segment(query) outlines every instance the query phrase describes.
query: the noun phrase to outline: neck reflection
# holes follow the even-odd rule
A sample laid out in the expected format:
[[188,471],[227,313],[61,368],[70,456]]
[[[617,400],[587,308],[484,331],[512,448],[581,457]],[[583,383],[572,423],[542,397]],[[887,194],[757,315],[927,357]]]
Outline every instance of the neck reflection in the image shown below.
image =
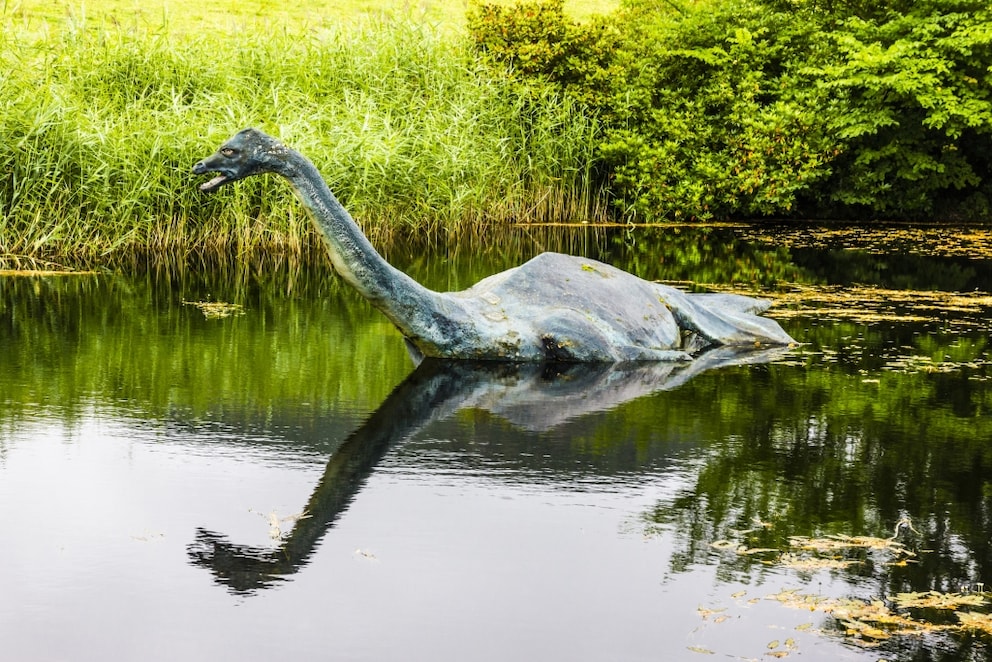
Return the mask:
[[305,517],[297,520],[291,531],[276,548],[235,544],[222,534],[199,528],[187,550],[191,563],[211,570],[216,583],[237,594],[250,594],[282,582],[308,564],[323,536],[346,510],[389,450],[433,421],[447,418],[460,409],[483,409],[526,431],[548,431],[579,417],[616,408],[624,403],[656,392],[677,388],[699,373],[719,367],[763,363],[783,357],[788,348],[765,349],[720,347],[689,362],[628,364],[520,364],[434,360],[424,360],[346,440],[332,456],[304,509]]

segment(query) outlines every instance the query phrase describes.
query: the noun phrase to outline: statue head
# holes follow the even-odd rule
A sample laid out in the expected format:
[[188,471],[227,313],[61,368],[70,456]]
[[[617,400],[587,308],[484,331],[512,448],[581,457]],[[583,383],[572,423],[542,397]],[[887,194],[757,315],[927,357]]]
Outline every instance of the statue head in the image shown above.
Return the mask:
[[204,191],[212,191],[224,184],[242,179],[252,175],[268,172],[286,173],[288,149],[273,138],[258,130],[249,127],[241,131],[227,141],[212,155],[194,165],[193,173],[199,175],[216,172],[217,176],[199,187]]

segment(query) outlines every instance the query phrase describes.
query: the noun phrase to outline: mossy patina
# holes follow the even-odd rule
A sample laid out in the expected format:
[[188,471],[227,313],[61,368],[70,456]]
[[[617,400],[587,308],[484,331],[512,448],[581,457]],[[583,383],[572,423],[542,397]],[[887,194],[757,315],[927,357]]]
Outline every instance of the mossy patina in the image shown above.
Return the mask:
[[596,260],[555,253],[542,254],[519,266],[484,279],[465,291],[441,293],[425,288],[380,256],[307,158],[259,130],[248,128],[233,136],[213,155],[193,166],[194,174],[219,173],[200,187],[204,192],[255,174],[270,172],[286,178],[312,216],[338,273],[393,322],[405,337],[415,360],[426,357],[527,362],[551,361],[606,362],[691,360],[696,354],[716,346],[788,345],[795,341],[774,321],[758,315],[770,305],[767,301],[734,294],[689,294],[669,286],[648,281]]

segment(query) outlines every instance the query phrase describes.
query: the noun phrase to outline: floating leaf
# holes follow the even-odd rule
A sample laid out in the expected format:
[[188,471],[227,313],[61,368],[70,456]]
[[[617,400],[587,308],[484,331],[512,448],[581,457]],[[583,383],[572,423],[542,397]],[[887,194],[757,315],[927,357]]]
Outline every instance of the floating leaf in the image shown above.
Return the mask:
[[884,564],[891,567],[905,567],[912,563],[918,563],[918,561],[911,559],[901,559],[901,560]]
[[842,621],[846,628],[846,633],[849,635],[877,640],[884,640],[890,638],[891,634],[885,630],[861,621],[854,620]]
[[702,607],[698,607],[697,612],[702,618],[706,619],[714,615],[719,614],[727,610],[725,608],[713,609]]
[[832,535],[820,538],[800,537],[801,536],[790,537],[790,546],[800,549],[810,551],[824,552],[858,548],[887,550],[912,555],[902,544],[892,539],[885,539],[867,536]]
[[787,590],[779,593],[767,596],[766,599],[775,600],[789,607],[799,609],[805,609],[811,611],[826,611],[823,606],[825,603],[830,604],[835,604],[835,601],[823,597],[804,594],[800,594],[797,590]]
[[970,612],[960,612],[956,614],[963,628],[969,630],[976,630],[981,631],[992,636],[992,614],[986,614]]
[[927,608],[956,610],[964,606],[983,606],[987,601],[979,594],[942,593],[935,591],[928,592],[908,593],[897,594],[893,599],[896,604],[902,608],[908,609],[915,608]]
[[843,569],[861,562],[860,561],[829,558],[804,557],[793,554],[786,553],[779,558],[778,563],[784,567],[802,571],[815,571],[827,569]]
[[703,647],[695,646],[689,646],[687,649],[693,652],[701,654],[706,654],[710,655],[715,654],[713,651]]
[[362,558],[372,561],[376,561],[378,560],[374,553],[367,550],[363,550],[359,548],[354,551],[355,555]]

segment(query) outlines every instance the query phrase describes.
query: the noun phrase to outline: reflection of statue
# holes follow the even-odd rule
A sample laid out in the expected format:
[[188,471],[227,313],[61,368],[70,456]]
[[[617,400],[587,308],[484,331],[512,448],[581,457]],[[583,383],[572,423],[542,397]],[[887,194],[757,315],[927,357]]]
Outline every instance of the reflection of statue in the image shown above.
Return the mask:
[[440,293],[427,289],[387,263],[375,250],[308,159],[255,129],[246,129],[229,140],[213,155],[193,166],[195,174],[220,173],[200,187],[205,191],[256,174],[272,172],[286,177],[310,213],[328,248],[335,270],[393,322],[419,354],[429,357],[490,360],[603,362],[684,360],[700,350],[718,345],[789,344],[793,342],[775,321],[758,316],[770,303],[734,294],[688,294],[671,287],[648,281],[594,260],[547,252],[516,268],[491,276],[464,292]]
[[677,387],[703,370],[716,367],[770,361],[783,355],[787,350],[779,348],[761,350],[724,347],[710,351],[691,363],[591,364],[525,364],[426,360],[419,365],[360,427],[351,434],[331,458],[305,509],[307,517],[299,520],[278,548],[259,548],[231,543],[223,536],[200,528],[187,552],[194,563],[211,569],[217,581],[238,593],[248,593],[266,587],[299,570],[309,560],[322,536],[345,510],[388,450],[435,419],[442,419],[462,408],[485,409],[523,429],[544,430],[555,428],[570,419],[598,411],[605,411],[644,395]]

